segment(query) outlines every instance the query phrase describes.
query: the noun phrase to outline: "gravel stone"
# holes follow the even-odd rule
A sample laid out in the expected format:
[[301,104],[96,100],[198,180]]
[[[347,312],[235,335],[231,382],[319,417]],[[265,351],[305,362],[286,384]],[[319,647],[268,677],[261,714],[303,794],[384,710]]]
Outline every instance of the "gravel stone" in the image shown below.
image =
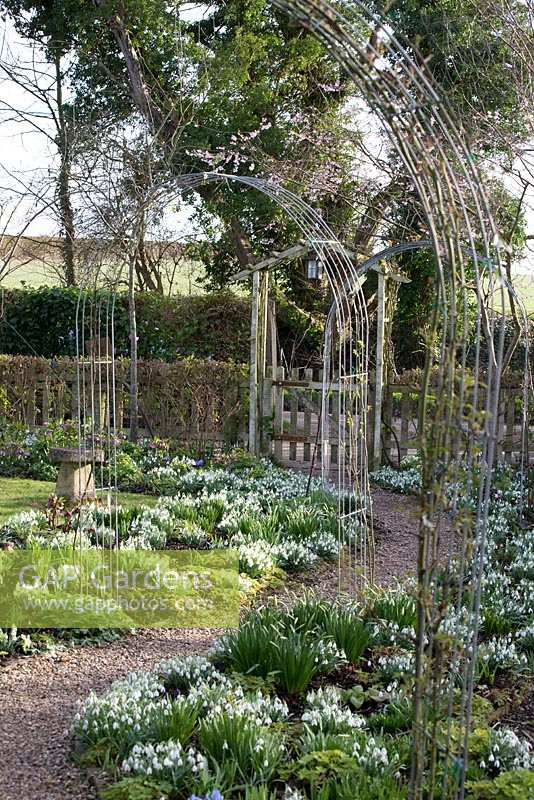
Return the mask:
[[149,669],[161,658],[182,654],[202,653],[207,650],[217,634],[208,630],[153,630],[125,636],[116,642],[98,647],[79,647],[65,652],[8,659],[0,669],[0,800],[93,800],[98,796],[88,776],[72,761],[72,743],[68,731],[79,700],[83,700],[91,690],[104,693],[114,681],[133,670]]

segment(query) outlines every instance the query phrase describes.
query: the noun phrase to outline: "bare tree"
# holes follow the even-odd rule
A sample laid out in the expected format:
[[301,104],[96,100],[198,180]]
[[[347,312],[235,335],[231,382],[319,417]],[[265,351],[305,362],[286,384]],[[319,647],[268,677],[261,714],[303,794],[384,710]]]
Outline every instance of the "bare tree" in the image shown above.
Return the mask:
[[83,208],[83,233],[87,242],[99,242],[98,251],[93,246],[86,249],[91,260],[85,264],[85,272],[96,271],[98,282],[116,287],[126,284],[128,288],[131,369],[130,374],[130,435],[132,442],[138,439],[137,327],[135,301],[135,290],[139,282],[146,288],[162,289],[162,274],[158,265],[170,248],[166,246],[153,250],[147,238],[152,222],[160,218],[162,208],[175,198],[178,191],[165,171],[159,169],[156,156],[158,149],[143,127],[138,126],[102,129],[78,163],[72,179],[77,183],[79,200]]
[[49,144],[56,165],[51,167],[41,177],[41,185],[49,185],[50,192],[39,191],[38,195],[46,202],[51,193],[54,202],[47,204],[57,221],[61,237],[61,248],[63,264],[62,279],[68,285],[76,285],[75,258],[75,217],[71,183],[71,176],[75,150],[75,128],[72,110],[65,97],[68,83],[68,66],[66,57],[59,46],[51,49],[51,62],[46,56],[43,43],[36,39],[30,40],[24,45],[20,44],[16,51],[8,44],[10,31],[5,23],[0,52],[0,87],[5,89],[10,85],[19,88],[17,103],[8,98],[14,93],[4,92],[0,99],[0,123],[17,123],[22,134],[34,133],[45,139]]

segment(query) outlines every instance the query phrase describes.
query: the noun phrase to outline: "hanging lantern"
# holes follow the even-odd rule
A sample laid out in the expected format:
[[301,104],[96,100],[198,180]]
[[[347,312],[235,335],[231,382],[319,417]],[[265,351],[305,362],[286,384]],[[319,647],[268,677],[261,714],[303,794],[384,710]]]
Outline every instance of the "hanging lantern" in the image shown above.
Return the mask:
[[312,252],[307,256],[306,262],[307,278],[310,280],[320,280],[322,276],[322,263],[320,259],[316,253]]

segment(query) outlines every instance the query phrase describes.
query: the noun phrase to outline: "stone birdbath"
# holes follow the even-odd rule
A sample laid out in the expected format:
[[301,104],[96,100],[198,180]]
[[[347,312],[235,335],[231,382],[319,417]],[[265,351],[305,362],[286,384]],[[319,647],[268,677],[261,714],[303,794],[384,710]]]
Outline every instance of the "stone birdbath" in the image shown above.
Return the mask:
[[77,448],[55,448],[50,451],[50,457],[53,462],[59,464],[59,471],[56,486],[56,495],[76,502],[82,500],[95,498],[95,486],[93,464],[104,463],[104,452],[100,449],[94,449],[90,448],[85,451]]

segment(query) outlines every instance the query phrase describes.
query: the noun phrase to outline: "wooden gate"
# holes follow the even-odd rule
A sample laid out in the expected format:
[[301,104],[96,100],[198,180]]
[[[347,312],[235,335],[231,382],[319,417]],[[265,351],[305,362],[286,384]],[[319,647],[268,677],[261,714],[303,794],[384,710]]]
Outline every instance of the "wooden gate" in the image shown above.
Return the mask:
[[335,478],[339,471],[348,470],[349,438],[359,426],[350,423],[343,412],[339,381],[335,378],[328,383],[323,402],[323,369],[297,368],[287,371],[280,367],[268,372],[263,391],[262,418],[262,449],[265,454],[272,455],[276,462],[319,475],[322,470],[324,454],[325,477]]

